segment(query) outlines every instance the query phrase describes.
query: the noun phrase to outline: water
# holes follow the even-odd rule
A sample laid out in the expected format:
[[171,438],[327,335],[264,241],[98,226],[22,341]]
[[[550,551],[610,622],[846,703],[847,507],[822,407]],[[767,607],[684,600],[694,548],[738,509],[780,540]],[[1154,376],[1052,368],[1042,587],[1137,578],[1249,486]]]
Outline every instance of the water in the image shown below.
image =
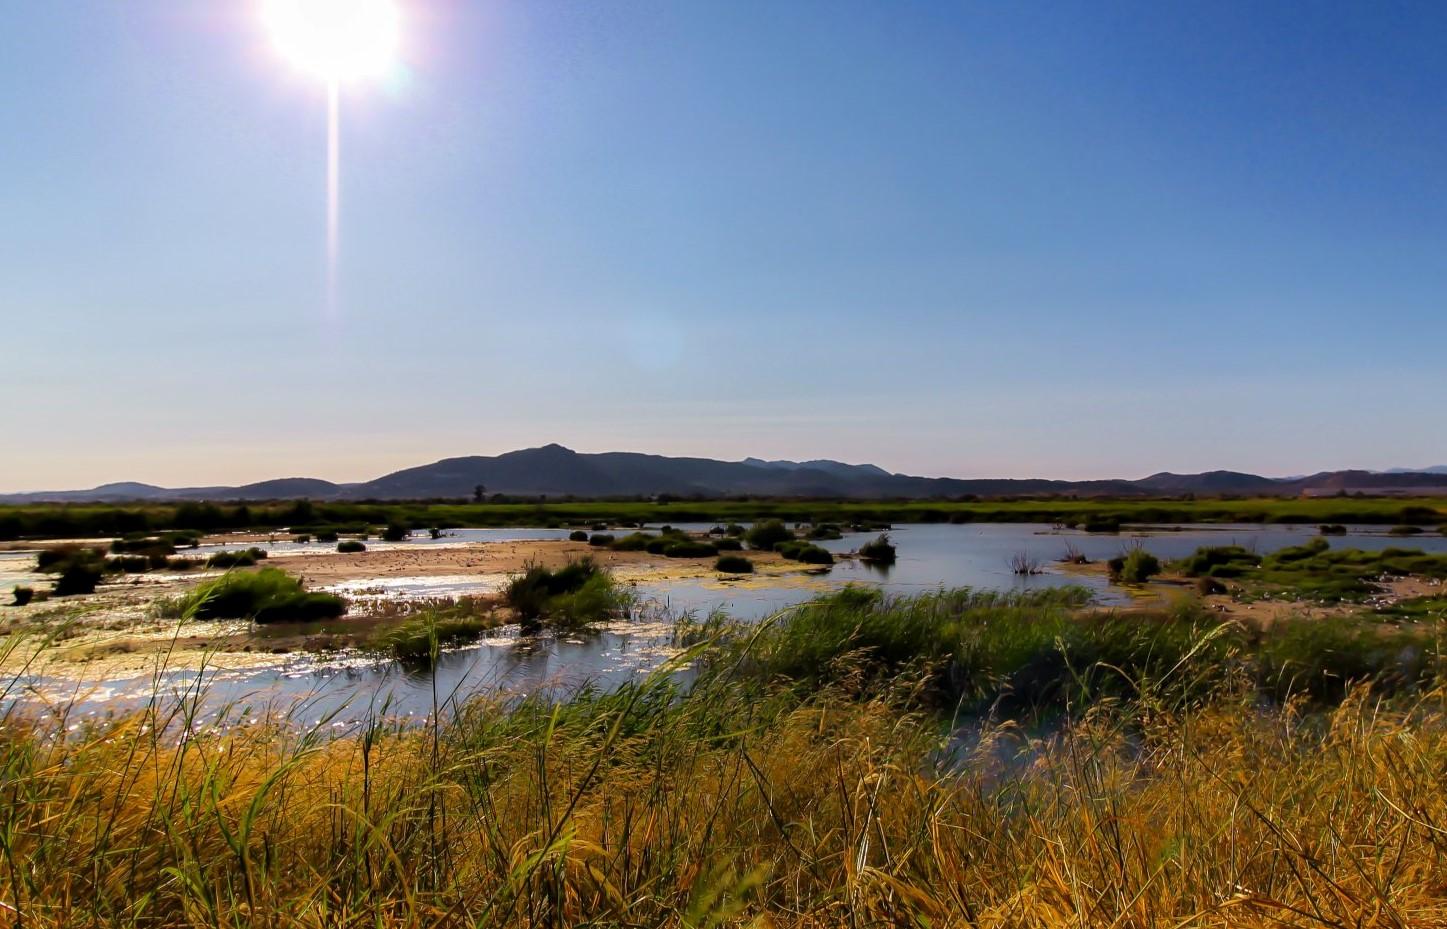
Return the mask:
[[[523,637],[515,627],[502,629],[475,645],[446,652],[431,672],[372,657],[301,655],[286,659],[282,666],[263,669],[227,669],[225,654],[204,677],[208,707],[234,703],[288,707],[305,700],[305,716],[320,719],[337,712],[339,723],[354,719],[387,701],[393,715],[426,717],[435,702],[489,690],[511,693],[568,692],[586,683],[606,688],[648,671],[673,653],[671,617],[691,612],[704,616],[717,609],[749,622],[851,583],[875,586],[891,594],[913,594],[945,587],[1015,590],[1074,584],[1088,586],[1102,604],[1125,600],[1102,577],[1070,575],[1052,569],[1070,544],[1094,561],[1108,559],[1137,542],[1164,560],[1183,557],[1203,545],[1239,544],[1264,554],[1318,537],[1315,527],[1239,525],[1190,526],[1116,535],[1096,535],[1032,524],[903,525],[889,532],[898,549],[898,563],[886,569],[843,560],[827,571],[786,576],[703,579],[638,584],[637,592],[654,606],[640,618],[616,622],[585,635]],[[497,587],[498,577],[381,578],[354,582],[349,589],[383,589],[390,596],[417,597],[489,592]],[[93,687],[66,685],[82,716],[138,707],[152,694],[154,679],[145,677]],[[1447,553],[1447,537],[1432,532],[1409,538],[1390,536],[1386,527],[1364,527],[1344,536],[1326,537],[1331,546],[1376,549],[1393,546]],[[568,530],[536,529],[460,529],[437,541],[423,535],[401,543],[374,543],[379,547],[567,538]],[[1038,560],[1047,573],[1022,578],[1010,572],[1009,561],[1018,552]],[[162,689],[178,693],[197,684],[195,672],[161,674]],[[818,543],[836,553],[852,551],[876,534],[866,533]],[[332,550],[333,543],[296,544],[289,541],[263,545],[280,555],[289,550]],[[27,682],[55,695],[59,683],[35,677]],[[706,524],[679,527],[705,531]],[[6,553],[5,560],[32,557]]]

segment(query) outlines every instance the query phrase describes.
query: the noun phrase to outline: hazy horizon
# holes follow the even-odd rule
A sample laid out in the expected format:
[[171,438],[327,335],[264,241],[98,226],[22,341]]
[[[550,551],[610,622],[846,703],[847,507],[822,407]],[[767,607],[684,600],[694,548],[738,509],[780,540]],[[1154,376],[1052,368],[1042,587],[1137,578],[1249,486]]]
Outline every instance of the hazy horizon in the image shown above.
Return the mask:
[[[800,461],[827,459],[857,465],[874,464],[892,473],[923,477],[937,477],[971,479],[980,478],[1057,479],[1061,480],[1140,479],[1162,471],[1185,473],[1220,470],[1243,471],[1239,468],[1210,468],[1188,471],[1166,468],[1147,471],[1092,475],[1087,477],[1067,477],[1046,473],[979,473],[975,474],[937,473],[900,468],[869,459],[845,459],[828,455],[783,456],[779,455],[725,455],[682,452],[674,454],[647,449],[623,448],[577,448],[565,442],[545,443],[512,448],[439,455],[425,459],[403,461],[377,472],[347,477],[297,470],[222,480],[200,480],[183,477],[162,481],[131,477],[115,477],[84,484],[44,487],[0,487],[0,494],[89,489],[111,483],[135,482],[174,488],[221,486],[239,486],[273,479],[296,478],[318,478],[340,484],[362,483],[396,471],[432,463],[447,458],[477,456],[492,456],[548,444],[558,444],[580,453],[631,452],[679,457],[708,458],[727,461],[741,461],[746,458]],[[1349,469],[1346,467],[1326,466],[1276,473],[1251,472],[1267,477],[1279,478]],[[1390,466],[1424,470],[1444,466],[1440,464]],[[1365,470],[1388,470],[1370,468]]]
[[353,482],[442,458],[544,445],[720,458],[831,458],[926,476],[1084,479],[1226,469],[1275,476],[1341,468],[1427,467],[1447,461],[1442,345],[1447,343],[1447,119],[1446,6],[1421,3],[1264,8],[1251,3],[1017,6],[976,3],[511,4],[400,0],[400,48],[389,74],[341,88],[339,241],[334,309],[327,295],[326,92],[281,57],[253,2],[81,2],[9,8],[0,35],[0,106],[10,143],[0,150],[0,296],[7,352],[0,368],[0,491],[61,490],[129,479],[168,486],[236,484],[292,475]]

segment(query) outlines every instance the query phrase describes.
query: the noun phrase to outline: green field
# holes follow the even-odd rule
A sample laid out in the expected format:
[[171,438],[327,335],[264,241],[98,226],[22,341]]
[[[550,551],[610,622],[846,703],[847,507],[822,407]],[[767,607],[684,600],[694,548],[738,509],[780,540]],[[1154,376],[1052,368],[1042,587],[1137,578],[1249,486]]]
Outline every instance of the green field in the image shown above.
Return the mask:
[[1010,522],[1077,523],[1088,521],[1129,524],[1196,522],[1384,524],[1414,524],[1434,529],[1447,521],[1447,498],[1330,497],[1326,498],[1092,499],[1050,498],[935,501],[726,500],[497,502],[483,503],[366,503],[298,502],[241,504],[61,505],[24,505],[0,507],[0,539],[102,537],[168,529],[218,530],[337,527],[362,529],[395,523],[414,527],[570,526],[597,523],[741,522],[772,518],[793,522],[882,523]]

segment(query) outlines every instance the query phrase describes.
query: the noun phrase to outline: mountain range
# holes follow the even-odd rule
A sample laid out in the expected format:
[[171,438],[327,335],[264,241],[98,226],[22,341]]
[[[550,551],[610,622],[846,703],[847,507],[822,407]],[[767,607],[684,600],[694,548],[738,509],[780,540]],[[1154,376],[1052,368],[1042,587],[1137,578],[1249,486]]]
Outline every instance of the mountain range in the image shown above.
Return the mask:
[[239,486],[168,488],[133,482],[110,483],[86,490],[0,494],[0,503],[307,499],[324,500],[471,498],[479,485],[488,494],[560,497],[716,496],[762,496],[836,498],[946,498],[970,495],[988,497],[1019,495],[1135,496],[1224,495],[1290,495],[1344,491],[1441,492],[1447,488],[1447,466],[1414,471],[1403,469],[1381,472],[1358,470],[1328,471],[1306,476],[1274,478],[1233,471],[1213,471],[1196,474],[1158,473],[1142,479],[1087,480],[932,478],[893,473],[871,464],[849,464],[825,459],[800,462],[751,458],[738,461],[662,456],[628,452],[580,453],[555,444],[492,456],[458,457],[397,471],[370,481],[340,484],[313,478],[282,478]]

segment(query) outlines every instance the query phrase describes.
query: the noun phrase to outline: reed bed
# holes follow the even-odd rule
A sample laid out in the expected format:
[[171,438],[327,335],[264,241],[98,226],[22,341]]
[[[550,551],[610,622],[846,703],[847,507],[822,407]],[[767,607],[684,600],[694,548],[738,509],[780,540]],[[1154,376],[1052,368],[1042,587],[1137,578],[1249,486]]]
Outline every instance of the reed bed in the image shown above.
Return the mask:
[[[1427,926],[1447,921],[1447,692],[1434,688],[1384,695],[1364,682],[1328,706],[1294,697],[1268,705],[1242,675],[1225,675],[1209,694],[1140,681],[1130,694],[1068,701],[1048,715],[1005,717],[996,706],[940,712],[938,675],[904,664],[880,676],[866,647],[850,661],[833,649],[830,675],[781,677],[771,660],[807,630],[787,624],[700,647],[621,690],[510,701],[480,698],[416,727],[376,719],[335,736],[332,721],[244,723],[246,707],[201,721],[198,695],[75,729],[63,708],[38,719],[9,714],[0,730],[0,904],[15,926],[431,927],[436,926],[1130,926]],[[837,603],[805,621],[833,636],[842,609]],[[897,606],[916,618],[943,608],[946,599]],[[687,661],[700,668],[689,688],[674,673]],[[993,603],[991,617],[1014,616],[1020,603]]]

